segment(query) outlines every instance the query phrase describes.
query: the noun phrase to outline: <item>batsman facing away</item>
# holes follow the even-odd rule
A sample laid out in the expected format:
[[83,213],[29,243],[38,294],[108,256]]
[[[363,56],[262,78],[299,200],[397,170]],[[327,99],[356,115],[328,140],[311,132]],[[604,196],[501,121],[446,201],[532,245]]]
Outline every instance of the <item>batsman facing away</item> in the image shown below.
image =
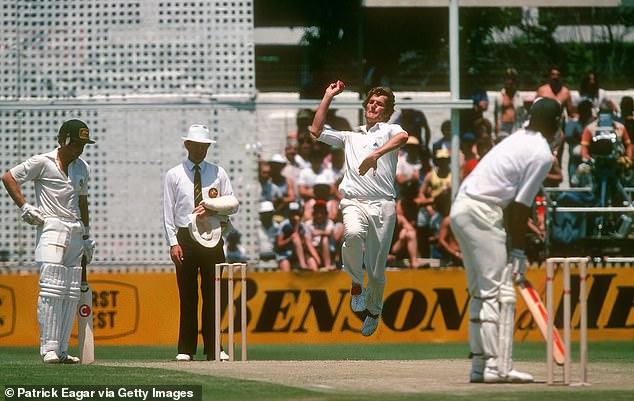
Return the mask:
[[[44,363],[54,364],[59,363],[72,364],[80,362],[80,358],[67,354],[68,345],[81,292],[82,268],[81,262],[82,258],[89,264],[96,244],[89,237],[88,184],[90,170],[86,162],[80,157],[86,144],[93,144],[86,123],[74,119],[63,122],[58,134],[58,147],[50,152],[34,156],[7,171],[2,178],[4,186],[15,203],[22,211],[21,217],[26,223],[36,226],[36,241],[35,258],[40,272],[37,316],[40,328],[40,351]],[[35,182],[36,206],[27,203],[19,186],[29,181]],[[87,346],[93,343],[88,339]]]
[[[517,284],[525,281],[526,262],[525,247],[525,233],[531,206],[554,160],[550,145],[559,129],[561,106],[555,99],[539,98],[533,105],[528,126],[513,133],[489,151],[462,183],[451,210],[451,226],[462,250],[470,297],[469,334],[472,362],[470,382],[498,383],[503,382],[533,382],[533,377],[529,374],[512,369],[513,326],[516,296],[513,281]],[[511,250],[507,254],[507,234],[504,228],[503,209],[510,219]]]

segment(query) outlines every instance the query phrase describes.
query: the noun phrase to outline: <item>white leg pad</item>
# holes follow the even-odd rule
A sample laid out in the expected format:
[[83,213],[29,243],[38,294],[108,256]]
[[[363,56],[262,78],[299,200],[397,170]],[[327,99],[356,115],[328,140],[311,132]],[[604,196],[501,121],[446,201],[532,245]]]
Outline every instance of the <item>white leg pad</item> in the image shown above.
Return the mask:
[[508,265],[503,274],[503,279],[499,289],[500,312],[500,321],[498,330],[499,334],[498,353],[498,372],[501,377],[507,377],[508,373],[512,369],[511,365],[513,341],[516,295],[510,272],[512,266]]
[[40,328],[40,351],[43,356],[50,351],[55,351],[58,355],[67,350],[69,337],[71,333],[76,311],[76,307],[80,293],[81,267],[67,267],[59,264],[43,263],[40,266],[40,291],[38,299],[38,320]]

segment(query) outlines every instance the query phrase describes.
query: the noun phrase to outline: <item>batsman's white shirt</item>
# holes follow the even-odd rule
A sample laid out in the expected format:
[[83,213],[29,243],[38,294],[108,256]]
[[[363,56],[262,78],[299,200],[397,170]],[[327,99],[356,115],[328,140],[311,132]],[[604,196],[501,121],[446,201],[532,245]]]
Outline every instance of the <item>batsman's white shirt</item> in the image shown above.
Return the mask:
[[327,128],[321,133],[319,140],[332,146],[345,148],[345,170],[342,182],[339,186],[339,191],[345,198],[356,199],[396,199],[394,180],[398,156],[398,150],[387,153],[378,159],[376,177],[371,169],[363,176],[359,175],[358,170],[361,163],[366,157],[389,141],[393,136],[404,131],[400,125],[387,123],[377,123],[368,131],[365,126],[358,127],[356,131],[337,131]]
[[460,187],[459,193],[465,194],[474,199],[493,204],[503,208],[513,201],[532,207],[535,197],[541,185],[552,165],[553,157],[548,143],[544,137],[538,132],[521,129],[517,131],[492,148],[465,179]]
[[[176,236],[177,230],[188,226],[189,222],[189,216],[194,208],[194,163],[187,159],[187,160],[169,170],[165,176],[164,197],[164,222],[165,234],[169,247],[178,244]],[[233,195],[233,189],[228,175],[224,169],[216,164],[204,161],[199,164],[200,168],[203,200],[219,196]]]
[[80,220],[79,196],[88,194],[89,167],[83,159],[78,158],[69,164],[67,176],[57,162],[58,148],[50,152],[34,156],[9,170],[16,182],[21,185],[29,181],[34,182],[37,205],[45,217],[56,217],[63,220],[74,222]]

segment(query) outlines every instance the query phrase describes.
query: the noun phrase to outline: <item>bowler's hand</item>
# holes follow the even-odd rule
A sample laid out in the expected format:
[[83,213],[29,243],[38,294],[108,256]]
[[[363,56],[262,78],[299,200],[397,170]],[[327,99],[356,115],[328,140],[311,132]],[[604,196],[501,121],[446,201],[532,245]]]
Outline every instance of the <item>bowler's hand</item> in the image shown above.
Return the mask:
[[370,154],[372,155],[367,156],[362,162],[359,167],[359,173],[362,177],[363,176],[367,173],[368,170],[373,169],[374,169],[373,174],[375,177],[377,174],[377,163],[378,157],[374,154]]
[[343,91],[345,87],[344,83],[341,81],[331,83],[327,88],[326,91],[326,96],[334,97]]
[[170,249],[170,256],[173,262],[177,268],[178,268],[182,267],[182,263],[184,258],[183,256],[183,252],[181,246],[177,244],[178,245],[171,246]]

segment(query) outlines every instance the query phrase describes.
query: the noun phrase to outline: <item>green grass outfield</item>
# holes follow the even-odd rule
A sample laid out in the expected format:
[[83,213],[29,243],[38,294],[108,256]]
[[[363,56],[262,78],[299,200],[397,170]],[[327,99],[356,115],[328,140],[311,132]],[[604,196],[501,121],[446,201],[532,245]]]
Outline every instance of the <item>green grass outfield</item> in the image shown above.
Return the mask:
[[[567,400],[583,401],[602,400],[634,400],[631,384],[626,388],[599,385],[586,387],[548,386],[542,383],[531,384],[529,388],[521,391],[514,390],[514,385],[473,385],[469,393],[454,394],[451,390],[439,392],[422,393],[392,392],[387,388],[380,394],[332,391],[289,386],[252,380],[242,380],[228,377],[194,373],[168,369],[131,366],[108,366],[110,362],[167,362],[173,359],[176,346],[99,346],[96,351],[97,364],[91,365],[45,365],[40,362],[37,347],[0,347],[0,377],[3,385],[75,385],[82,384],[105,385],[202,385],[204,400],[378,400],[546,400],[550,401]],[[339,344],[317,345],[253,345],[249,347],[249,360],[271,361],[271,367],[276,361],[314,360],[375,360],[432,360],[465,359],[468,354],[468,345],[464,343],[418,344]],[[607,364],[634,381],[634,341],[590,342],[589,347],[589,382],[602,372],[593,371],[593,366],[603,366]],[[516,343],[514,358],[519,363],[545,363],[545,345],[541,343]],[[359,371],[359,380],[381,380],[381,377],[367,377]],[[573,344],[573,362],[578,362],[577,346]],[[420,371],[415,374],[423,376],[429,372]],[[469,374],[464,371],[465,382]],[[77,351],[71,347],[71,353]]]

